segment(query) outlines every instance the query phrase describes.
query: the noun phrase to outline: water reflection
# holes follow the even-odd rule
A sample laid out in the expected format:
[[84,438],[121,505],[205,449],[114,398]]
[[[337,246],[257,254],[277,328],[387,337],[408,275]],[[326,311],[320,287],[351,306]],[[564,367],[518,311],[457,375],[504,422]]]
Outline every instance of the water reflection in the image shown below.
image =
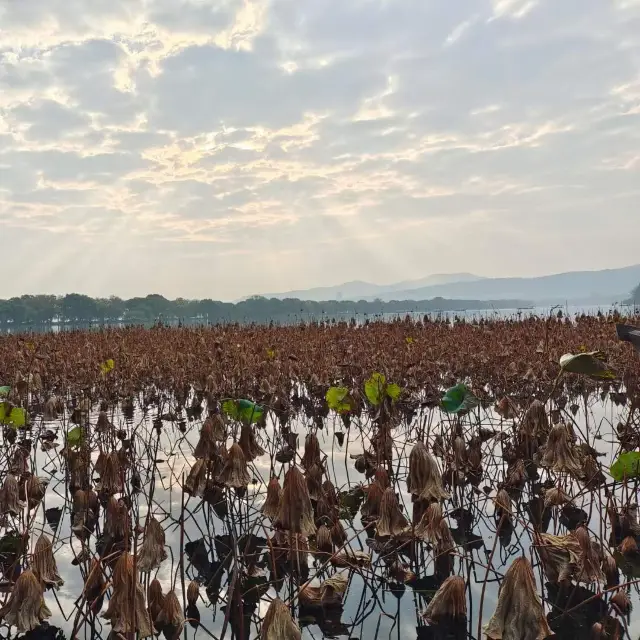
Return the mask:
[[[182,632],[185,638],[217,638],[230,633],[241,639],[255,638],[270,602],[277,596],[291,605],[304,637],[393,638],[466,638],[479,640],[478,629],[489,620],[496,606],[503,576],[516,557],[530,558],[549,623],[559,638],[587,638],[593,625],[605,620],[610,632],[629,638],[634,629],[626,612],[611,611],[609,593],[598,597],[594,588],[549,583],[533,549],[532,522],[542,532],[563,535],[584,523],[604,541],[610,532],[601,494],[586,492],[566,478],[565,490],[573,496],[571,505],[545,506],[544,492],[549,476],[541,471],[536,480],[511,493],[512,517],[507,520],[494,503],[508,473],[500,434],[511,435],[514,424],[489,411],[477,414],[483,427],[498,434],[482,444],[482,472],[475,483],[453,479],[442,511],[454,542],[453,553],[438,557],[431,543],[416,543],[413,538],[381,540],[363,514],[367,468],[365,452],[371,450],[371,425],[354,421],[347,427],[339,417],[329,414],[318,431],[318,420],[300,413],[283,432],[274,415],[258,433],[259,444],[266,452],[249,465],[252,480],[245,497],[232,490],[196,497],[185,494],[181,488],[195,461],[193,455],[203,420],[196,410],[178,417],[165,409],[133,407],[116,412],[110,418],[135,461],[121,496],[129,501],[133,531],[141,531],[150,513],[160,522],[165,533],[168,557],[158,569],[143,577],[144,590],[156,578],[166,592],[173,587],[180,605],[187,602],[187,587],[192,580],[200,586],[198,601],[185,609],[188,620]],[[47,625],[24,636],[29,638],[108,637],[111,628],[102,617],[113,591],[106,589],[103,604],[88,612],[83,591],[93,555],[106,555],[104,503],[93,534],[85,543],[73,534],[74,515],[68,475],[58,446],[45,447],[47,430],[59,434],[68,429],[64,419],[45,421],[40,417],[31,432],[19,433],[19,441],[31,440],[30,454],[34,473],[49,480],[43,502],[31,515],[28,546],[30,552],[43,531],[52,539],[57,565],[64,582],[58,591],[47,590],[44,597],[53,614]],[[287,550],[290,538],[279,549],[271,521],[260,514],[271,474],[282,480],[290,462],[281,462],[284,443],[302,459],[308,433],[317,433],[328,475],[340,498],[340,519],[346,535],[346,551],[340,563],[314,549]],[[391,477],[404,516],[415,523],[414,510],[418,508],[407,488],[408,458],[418,430],[430,425],[426,439],[433,450],[437,437],[461,427],[467,439],[477,430],[478,423],[452,424],[450,417],[424,407],[407,423],[393,429]],[[583,430],[607,467],[618,448],[612,426],[620,409],[610,402],[597,400],[562,416]],[[466,582],[467,619],[432,625],[421,614],[449,574],[462,576]],[[331,605],[300,602],[300,585],[308,579],[315,588],[338,575],[348,580],[344,600]],[[6,518],[0,549],[3,566],[11,566],[10,531],[25,531],[26,513]],[[637,562],[627,557],[618,558],[626,579],[640,575]],[[627,587],[634,604],[638,601],[637,586]],[[135,552],[139,537],[134,535],[129,547]],[[96,411],[89,418],[94,426],[99,418]],[[99,455],[92,453],[93,471]],[[357,470],[364,458],[364,475]],[[93,487],[100,480],[93,472]]]

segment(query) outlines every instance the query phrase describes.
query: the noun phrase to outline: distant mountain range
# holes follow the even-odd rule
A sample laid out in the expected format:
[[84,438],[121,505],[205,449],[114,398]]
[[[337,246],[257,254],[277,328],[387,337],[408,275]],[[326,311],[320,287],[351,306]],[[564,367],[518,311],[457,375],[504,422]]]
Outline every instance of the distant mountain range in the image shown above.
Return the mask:
[[578,271],[538,277],[486,278],[467,273],[433,275],[419,280],[410,280],[388,285],[381,285],[365,282],[356,281],[330,287],[321,287],[275,294],[261,294],[266,297],[279,299],[294,298],[313,301],[336,300],[381,300],[386,302],[393,300],[427,300],[437,297],[456,299],[490,300],[509,299],[529,300],[539,305],[572,303],[577,304],[610,304],[628,299],[632,291],[640,282],[640,264],[624,268],[595,271]]
[[452,274],[436,274],[415,280],[407,280],[387,285],[380,285],[363,281],[351,281],[339,285],[326,287],[319,287],[303,290],[296,290],[283,293],[271,293],[259,294],[264,297],[280,299],[291,298],[313,301],[374,299],[398,291],[402,291],[459,282],[475,282],[484,278],[468,273],[454,273]]

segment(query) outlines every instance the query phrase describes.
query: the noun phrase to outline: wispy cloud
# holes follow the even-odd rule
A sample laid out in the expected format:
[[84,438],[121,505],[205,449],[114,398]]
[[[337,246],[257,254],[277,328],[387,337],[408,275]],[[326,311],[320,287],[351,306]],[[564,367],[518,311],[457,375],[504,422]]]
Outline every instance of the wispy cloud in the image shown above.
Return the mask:
[[[499,275],[620,265],[637,261],[639,156],[640,92],[640,1],[462,0],[455,2],[343,0],[0,0],[0,229],[4,262],[21,266],[4,286],[3,296],[30,292],[79,290],[95,294],[160,292],[171,295],[235,298],[258,291],[291,289],[358,278],[388,281],[450,270]],[[579,243],[598,239],[598,262],[578,248]]]

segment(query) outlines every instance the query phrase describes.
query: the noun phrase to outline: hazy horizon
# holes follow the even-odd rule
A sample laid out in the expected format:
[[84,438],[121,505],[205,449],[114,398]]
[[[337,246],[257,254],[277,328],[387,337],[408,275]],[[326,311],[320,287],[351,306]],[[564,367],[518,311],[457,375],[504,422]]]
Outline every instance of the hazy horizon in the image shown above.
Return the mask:
[[524,277],[629,266],[638,262],[640,147],[640,0],[566,0],[462,0],[452,3],[423,0],[325,0],[96,0],[0,0],[0,242],[5,276],[0,297],[40,293],[134,296],[157,292],[167,297],[237,299],[248,295],[332,286],[355,280],[387,284],[439,274],[467,272],[486,277]]

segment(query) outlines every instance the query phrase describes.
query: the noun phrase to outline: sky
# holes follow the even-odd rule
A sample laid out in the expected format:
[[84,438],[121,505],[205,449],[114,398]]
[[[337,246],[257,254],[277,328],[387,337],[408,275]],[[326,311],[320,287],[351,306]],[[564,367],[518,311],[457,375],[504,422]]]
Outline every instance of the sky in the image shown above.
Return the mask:
[[465,271],[485,276],[535,275],[564,271],[625,266],[640,261],[640,0],[0,0],[0,241],[3,275],[0,298],[29,293],[81,293],[130,297],[155,292],[174,297],[234,299],[251,294],[336,284],[355,279],[386,283],[440,273]]

